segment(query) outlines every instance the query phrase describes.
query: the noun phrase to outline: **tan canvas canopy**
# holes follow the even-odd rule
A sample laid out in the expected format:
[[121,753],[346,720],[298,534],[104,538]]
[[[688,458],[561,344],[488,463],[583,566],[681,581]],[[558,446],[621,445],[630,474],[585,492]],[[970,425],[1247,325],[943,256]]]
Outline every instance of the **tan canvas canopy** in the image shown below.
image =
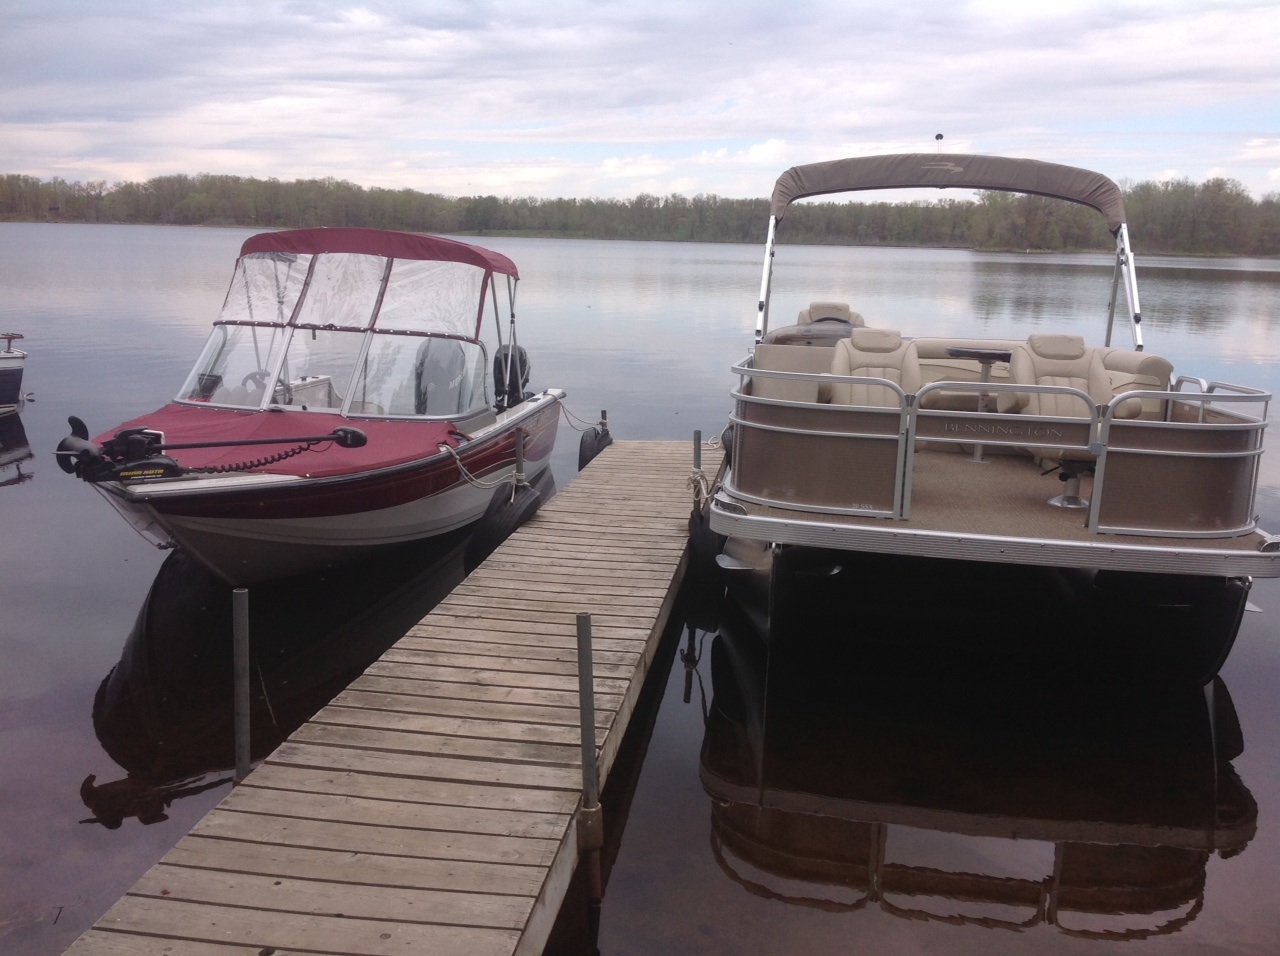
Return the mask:
[[919,153],[858,157],[791,167],[778,178],[772,197],[771,215],[780,221],[789,203],[804,197],[847,191],[920,187],[983,189],[1028,193],[1067,200],[1092,207],[1103,215],[1112,234],[1116,235],[1125,221],[1122,193],[1110,178],[1088,170],[1035,160],[961,154],[925,154]]

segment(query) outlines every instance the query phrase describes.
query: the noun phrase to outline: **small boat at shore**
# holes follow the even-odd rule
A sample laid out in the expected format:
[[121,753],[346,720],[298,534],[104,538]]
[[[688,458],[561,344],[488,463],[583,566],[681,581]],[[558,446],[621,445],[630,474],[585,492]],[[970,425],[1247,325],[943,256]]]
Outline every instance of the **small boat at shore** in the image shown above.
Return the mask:
[[22,393],[21,388],[25,362],[27,354],[13,346],[14,341],[22,340],[24,336],[17,333],[0,333],[0,342],[3,346],[0,350],[0,415],[17,411],[22,401]]
[[[772,197],[754,347],[732,371],[740,379],[725,437],[726,465],[710,495],[706,518],[710,530],[728,540],[717,560],[733,580],[754,580],[754,592],[772,594],[783,556],[851,552],[1072,569],[1095,575],[1099,588],[1157,606],[1197,603],[1212,613],[1219,666],[1235,639],[1253,577],[1280,577],[1280,540],[1258,527],[1255,502],[1270,392],[1174,370],[1171,361],[1145,349],[1135,270],[1121,189],[1096,172],[1032,160],[960,154],[905,154],[854,158],[794,167],[778,178]],[[931,337],[879,326],[819,288],[791,326],[769,326],[777,232],[790,203],[806,197],[866,190],[921,187],[1007,191],[1055,198],[1088,206],[1102,215],[1116,243],[1109,302],[1097,345],[1077,335],[1040,331],[1025,338]],[[1111,342],[1123,286],[1132,345],[1126,349]]]
[[547,478],[564,391],[529,392],[530,361],[516,339],[515,294],[519,273],[511,259],[482,247],[433,236],[354,228],[322,228],[263,233],[244,242],[220,315],[195,366],[172,402],[90,439],[88,428],[76,417],[56,454],[62,469],[87,481],[155,544],[180,547],[229,583],[242,584],[296,574],[352,560],[388,546],[429,539],[487,521],[486,541],[509,532],[538,506],[536,485]]

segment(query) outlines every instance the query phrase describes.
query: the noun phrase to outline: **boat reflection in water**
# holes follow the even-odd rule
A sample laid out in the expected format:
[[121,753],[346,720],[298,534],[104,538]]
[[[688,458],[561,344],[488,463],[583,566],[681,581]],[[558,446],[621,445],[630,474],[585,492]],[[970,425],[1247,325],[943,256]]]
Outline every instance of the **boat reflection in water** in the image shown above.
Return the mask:
[[[168,556],[155,579],[117,663],[99,686],[93,706],[94,729],[106,753],[127,772],[125,778],[99,783],[92,774],[81,784],[81,797],[94,815],[87,821],[114,828],[130,817],[146,825],[166,819],[165,810],[174,800],[230,783],[235,762],[232,641],[232,596],[230,586],[179,550]],[[443,598],[462,578],[467,534],[454,533],[450,546],[442,549],[440,539],[406,546],[359,565],[254,585],[250,594],[251,755],[255,761],[267,756],[282,740],[328,702]]]
[[[1243,851],[1256,831],[1257,804],[1230,764],[1243,750],[1242,732],[1223,681],[1198,686],[1076,672],[1055,665],[1053,648],[1042,646],[1017,663],[976,661],[903,633],[896,647],[875,646],[873,623],[894,606],[892,597],[847,607],[843,630],[796,602],[790,628],[766,650],[754,629],[732,607],[712,646],[713,703],[707,720],[700,777],[712,801],[712,849],[723,871],[747,890],[762,897],[834,911],[873,908],[906,918],[1015,929],[1052,927],[1071,936],[1128,940],[1176,932],[1197,917],[1204,903],[1207,863],[1215,853],[1225,859]],[[897,610],[918,624],[929,612],[928,598]],[[951,636],[975,625],[950,607],[948,615]],[[1056,621],[1053,606],[1041,606],[1041,621]],[[928,596],[927,575],[911,579]],[[842,635],[837,644],[816,634]],[[1034,626],[1023,637],[1034,645]]]
[[34,457],[19,413],[0,415],[0,487],[12,486],[31,480],[34,476],[32,472],[23,470],[23,465]]

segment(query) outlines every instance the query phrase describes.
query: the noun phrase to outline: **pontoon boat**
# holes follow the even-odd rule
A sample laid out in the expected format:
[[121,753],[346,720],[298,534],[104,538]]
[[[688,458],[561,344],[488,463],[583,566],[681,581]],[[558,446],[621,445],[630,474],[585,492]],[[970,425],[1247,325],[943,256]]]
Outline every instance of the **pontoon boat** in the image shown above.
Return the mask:
[[[960,154],[869,156],[794,167],[778,178],[771,202],[754,349],[733,371],[740,380],[726,437],[729,461],[710,503],[709,527],[729,539],[720,566],[766,582],[778,571],[778,556],[803,548],[1085,569],[1117,593],[1162,591],[1169,602],[1204,601],[1218,609],[1223,655],[1237,631],[1252,576],[1280,577],[1280,542],[1257,527],[1255,497],[1270,393],[1175,371],[1168,360],[1145,349],[1133,258],[1120,187],[1100,173],[1036,161]],[[777,229],[792,201],[815,195],[906,186],[999,190],[1055,197],[1092,207],[1104,217],[1117,249],[1108,310],[1100,345],[1074,335],[1037,333],[1023,339],[913,337],[908,330],[870,327],[848,303],[814,301],[790,326],[770,327],[770,301]],[[1132,348],[1112,344],[1120,286],[1124,286]]]

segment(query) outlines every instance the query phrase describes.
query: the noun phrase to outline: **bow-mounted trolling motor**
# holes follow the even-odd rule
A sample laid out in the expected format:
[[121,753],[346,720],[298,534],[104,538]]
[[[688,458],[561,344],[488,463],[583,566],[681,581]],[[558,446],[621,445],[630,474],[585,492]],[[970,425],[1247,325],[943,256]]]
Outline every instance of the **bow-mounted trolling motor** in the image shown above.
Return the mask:
[[[178,477],[189,474],[214,474],[248,470],[287,459],[325,442],[331,442],[343,448],[360,448],[367,443],[367,435],[358,428],[345,426],[334,428],[328,435],[203,442],[165,443],[163,433],[143,428],[124,429],[100,445],[90,441],[87,426],[73,415],[68,421],[72,433],[61,441],[55,453],[59,465],[65,473],[76,475],[87,482],[114,481]],[[291,444],[295,447],[259,458],[237,463],[196,468],[185,467],[163,452],[186,449],[247,446],[267,444]]]

